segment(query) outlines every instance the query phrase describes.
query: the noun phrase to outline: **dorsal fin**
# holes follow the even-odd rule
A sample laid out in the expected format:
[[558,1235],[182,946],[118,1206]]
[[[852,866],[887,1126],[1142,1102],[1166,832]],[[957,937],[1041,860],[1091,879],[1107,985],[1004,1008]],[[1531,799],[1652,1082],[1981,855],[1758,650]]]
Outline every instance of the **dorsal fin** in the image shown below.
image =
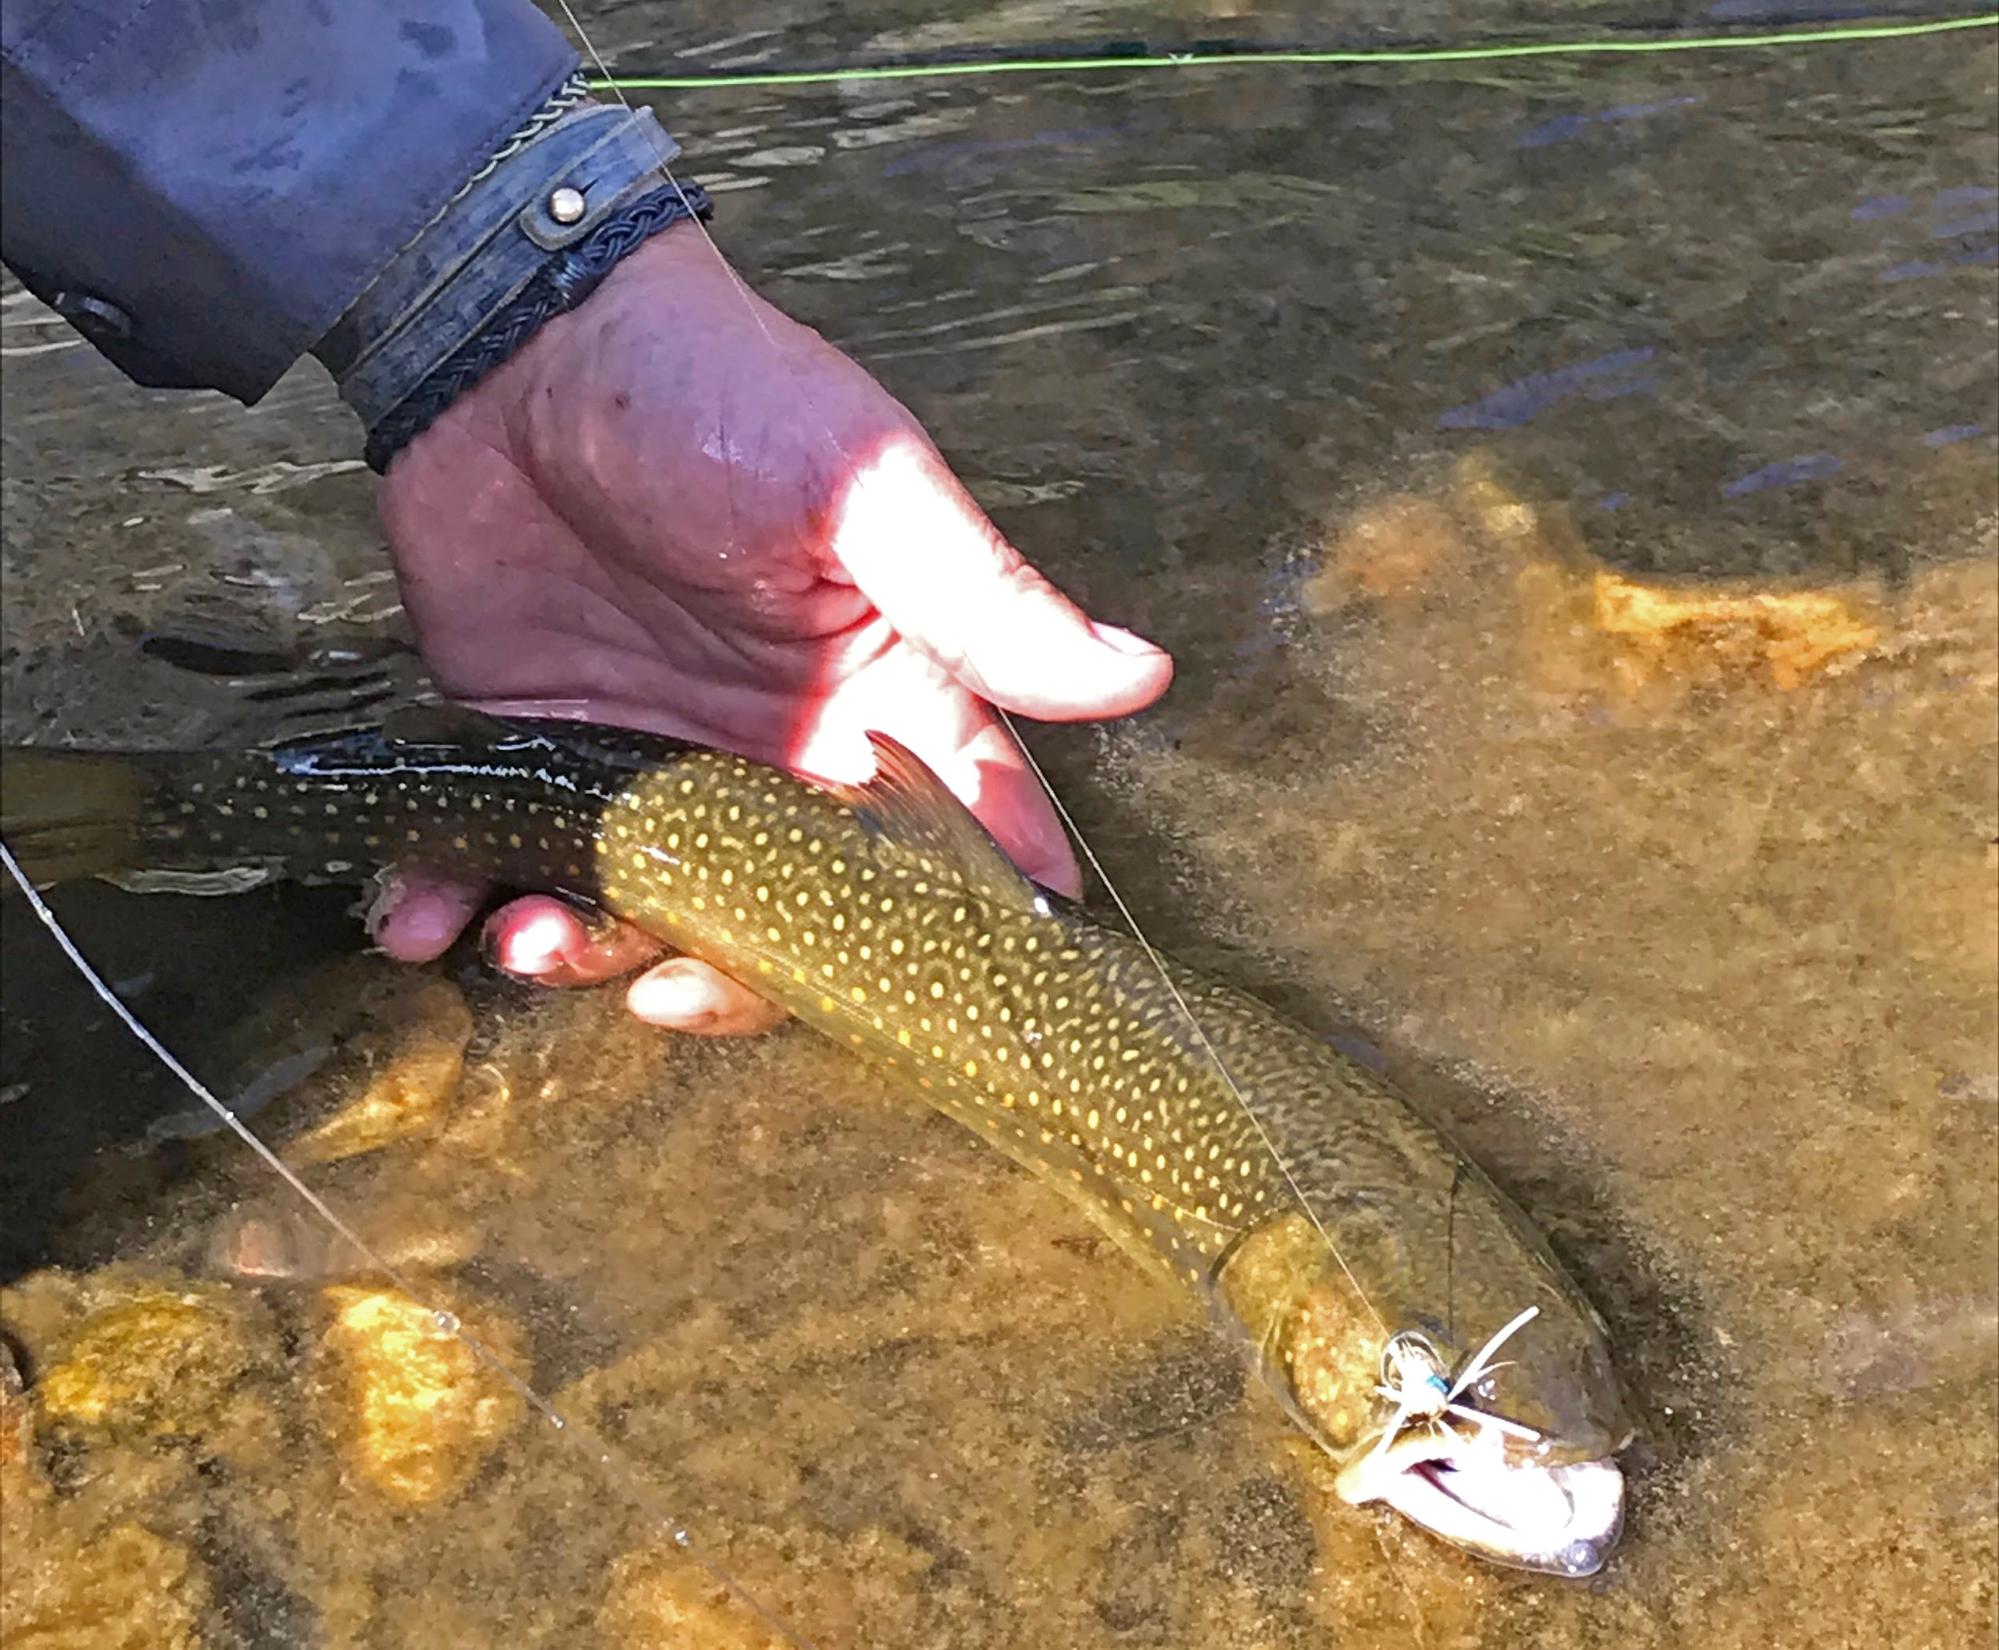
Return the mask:
[[1036,909],[1042,894],[1018,869],[967,808],[917,755],[889,736],[871,730],[866,735],[875,755],[875,773],[864,785],[838,787],[839,793],[855,810],[862,823],[926,875],[958,884],[981,899],[1001,905]]

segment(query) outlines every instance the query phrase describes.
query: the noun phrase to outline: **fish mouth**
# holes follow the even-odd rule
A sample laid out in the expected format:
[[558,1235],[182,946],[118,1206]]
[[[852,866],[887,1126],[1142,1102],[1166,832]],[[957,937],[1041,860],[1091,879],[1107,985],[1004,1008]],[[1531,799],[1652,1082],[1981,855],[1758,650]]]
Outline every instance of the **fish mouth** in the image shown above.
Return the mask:
[[1520,1459],[1487,1442],[1434,1433],[1413,1433],[1382,1449],[1372,1444],[1340,1471],[1337,1492],[1351,1504],[1381,1501],[1441,1539],[1499,1564],[1573,1578],[1589,1577],[1601,1569],[1623,1533],[1623,1474],[1609,1457],[1559,1464]]

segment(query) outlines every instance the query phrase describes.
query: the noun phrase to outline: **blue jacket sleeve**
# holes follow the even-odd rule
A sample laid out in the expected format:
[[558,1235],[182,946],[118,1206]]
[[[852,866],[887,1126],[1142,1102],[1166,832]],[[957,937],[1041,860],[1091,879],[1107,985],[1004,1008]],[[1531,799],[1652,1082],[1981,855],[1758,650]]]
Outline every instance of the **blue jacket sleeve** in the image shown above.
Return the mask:
[[328,329],[371,280],[576,65],[576,53],[528,0],[9,0],[0,10],[0,258],[126,373],[144,385],[216,388],[253,402]]

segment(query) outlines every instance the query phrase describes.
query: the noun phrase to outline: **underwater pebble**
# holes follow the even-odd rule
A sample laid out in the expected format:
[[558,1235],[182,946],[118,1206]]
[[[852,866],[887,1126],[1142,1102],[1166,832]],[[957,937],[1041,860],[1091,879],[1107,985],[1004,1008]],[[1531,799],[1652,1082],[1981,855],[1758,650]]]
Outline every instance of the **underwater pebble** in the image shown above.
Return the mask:
[[58,1359],[47,1368],[33,1390],[40,1416],[52,1427],[118,1437],[197,1435],[210,1431],[254,1360],[241,1306],[221,1290],[143,1287],[90,1312],[68,1337]]
[[32,1519],[24,1531],[14,1522],[21,1510],[9,1506],[8,1563],[0,1567],[0,1616],[6,1621],[6,1644],[23,1650],[198,1650],[206,1641],[199,1630],[212,1594],[208,1575],[187,1548],[130,1522],[87,1535],[73,1528],[40,1529]]
[[[443,1501],[461,1491],[523,1414],[523,1400],[427,1307],[395,1289],[332,1286],[321,1293],[332,1317],[321,1344],[329,1366],[329,1398],[344,1457],[352,1475],[386,1498],[411,1507]],[[518,1363],[518,1332],[490,1310],[471,1315],[470,1332],[511,1367]]]
[[333,1163],[436,1132],[450,1110],[463,1071],[464,1053],[473,1031],[471,1013],[456,985],[433,977],[417,976],[412,988],[420,994],[410,1006],[408,1021],[389,1038],[357,1095],[323,1123],[292,1142],[283,1155],[295,1167]]

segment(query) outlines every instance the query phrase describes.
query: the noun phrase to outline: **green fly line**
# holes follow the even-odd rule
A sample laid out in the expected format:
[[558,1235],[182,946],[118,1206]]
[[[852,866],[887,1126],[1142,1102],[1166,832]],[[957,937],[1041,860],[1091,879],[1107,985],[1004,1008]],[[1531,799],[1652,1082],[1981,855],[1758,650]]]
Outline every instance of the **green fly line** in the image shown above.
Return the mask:
[[748,69],[665,75],[608,76],[590,81],[592,91],[710,90],[843,84],[1032,73],[1061,74],[1283,66],[1402,66],[1599,55],[1620,56],[1752,50],[1915,38],[1999,26],[1999,11],[1915,22],[1854,25],[1761,33],[1640,39],[1563,40],[1397,48],[1314,49],[1291,47],[1136,52],[841,66],[801,69]]

